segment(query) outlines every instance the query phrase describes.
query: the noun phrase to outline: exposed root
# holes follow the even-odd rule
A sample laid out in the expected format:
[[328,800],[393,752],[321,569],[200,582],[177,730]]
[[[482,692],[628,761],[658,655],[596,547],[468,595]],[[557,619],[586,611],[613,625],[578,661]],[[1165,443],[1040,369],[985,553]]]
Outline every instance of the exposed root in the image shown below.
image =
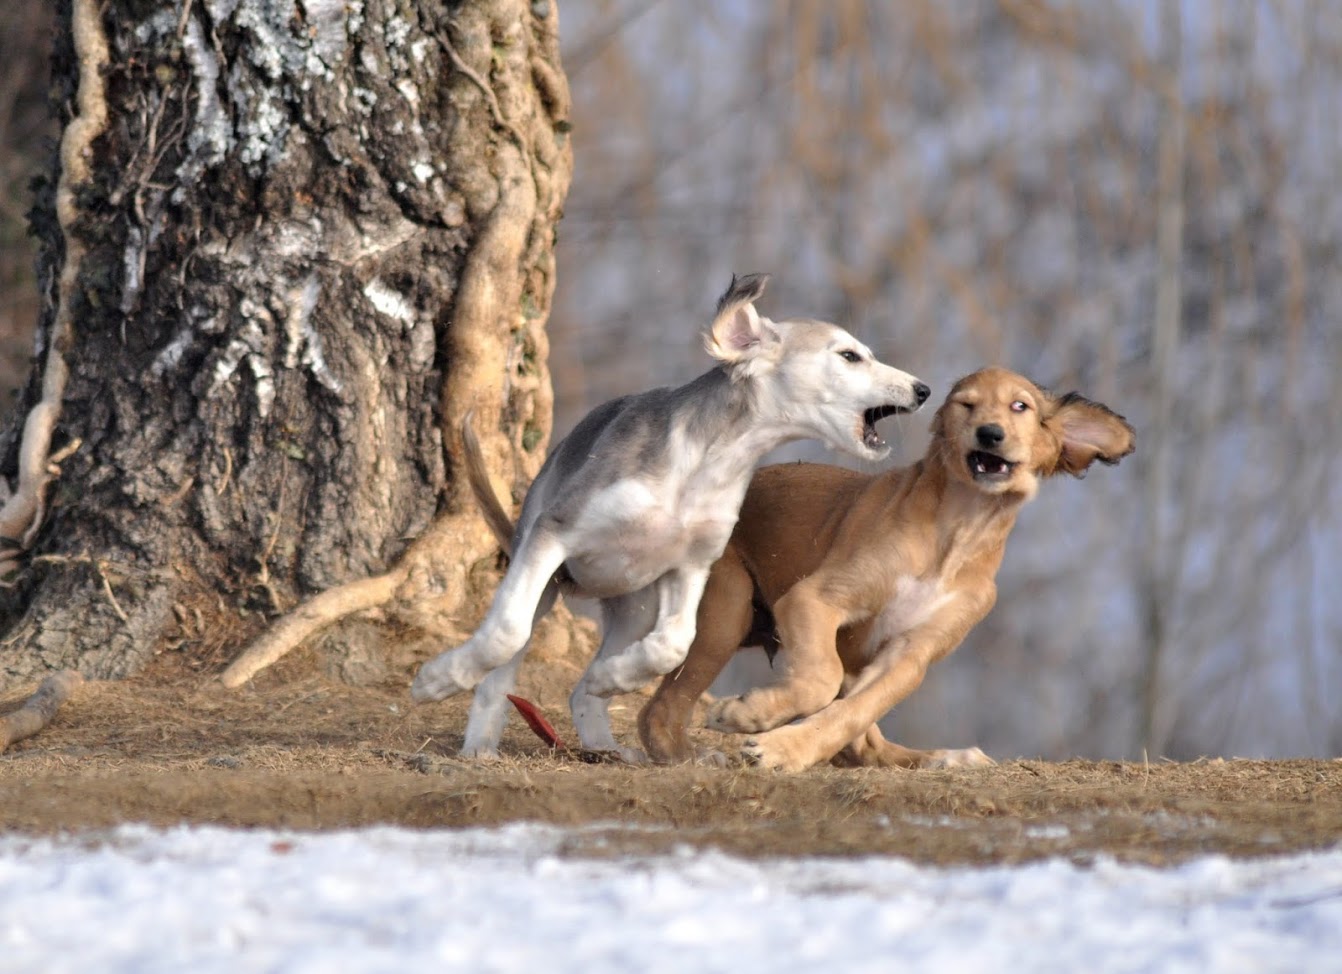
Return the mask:
[[56,192],[56,213],[65,241],[65,258],[57,288],[55,315],[47,345],[41,400],[32,408],[25,422],[20,447],[18,487],[0,512],[0,537],[14,541],[16,546],[0,556],[0,578],[16,569],[19,556],[30,544],[45,514],[44,503],[46,488],[58,468],[54,468],[50,454],[51,439],[59,416],[69,369],[65,357],[71,334],[72,303],[86,248],[73,229],[79,212],[75,197],[77,188],[89,180],[89,151],[94,140],[104,131],[108,119],[102,72],[109,59],[98,0],[72,0],[71,27],[79,70],[76,114],[65,127],[60,149],[61,175]]
[[0,716],[0,752],[4,751],[10,744],[34,735],[44,728],[53,718],[58,709],[85,680],[77,671],[63,670],[45,678],[35,692],[16,710]]
[[305,602],[274,624],[269,631],[244,651],[220,676],[223,686],[231,689],[240,686],[260,671],[273,664],[318,631],[351,614],[379,607],[391,600],[408,575],[407,561],[403,560],[395,569],[383,575],[351,582],[328,590]]

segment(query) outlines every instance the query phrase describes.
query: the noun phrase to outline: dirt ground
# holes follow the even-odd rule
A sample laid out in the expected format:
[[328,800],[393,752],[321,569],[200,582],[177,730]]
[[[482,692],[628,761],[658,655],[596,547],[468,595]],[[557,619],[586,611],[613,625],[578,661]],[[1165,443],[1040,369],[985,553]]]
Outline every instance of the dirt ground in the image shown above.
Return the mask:
[[[135,680],[83,685],[45,730],[0,754],[0,829],[39,833],[100,829],[127,822],[325,829],[383,823],[422,828],[489,825],[520,820],[591,826],[574,834],[574,854],[603,855],[663,851],[685,844],[712,846],[747,856],[895,854],[934,864],[1016,862],[1057,854],[1083,861],[1100,854],[1157,865],[1208,852],[1255,856],[1334,846],[1342,840],[1342,761],[1221,761],[1154,763],[1008,761],[989,769],[927,772],[822,769],[791,775],[737,768],[641,767],[586,763],[576,755],[552,752],[516,718],[511,719],[501,760],[485,763],[457,759],[467,702],[414,706],[405,673],[383,687],[353,687],[322,676],[313,656],[300,651],[241,690],[225,691],[201,672],[168,660]],[[577,670],[563,662],[529,666],[520,691],[542,707],[563,736],[571,737],[564,699]],[[632,721],[641,697],[619,701],[612,713],[622,737],[633,743]],[[23,699],[21,690],[0,696],[0,714]],[[702,730],[703,743],[722,738]]]

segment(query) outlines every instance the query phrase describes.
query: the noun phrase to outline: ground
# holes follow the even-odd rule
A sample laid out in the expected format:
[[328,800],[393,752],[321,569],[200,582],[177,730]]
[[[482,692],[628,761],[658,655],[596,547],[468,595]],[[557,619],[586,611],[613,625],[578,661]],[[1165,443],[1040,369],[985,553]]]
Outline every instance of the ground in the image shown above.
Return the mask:
[[[408,695],[409,672],[393,674],[383,686],[354,687],[323,675],[314,654],[301,650],[239,691],[225,691],[203,670],[166,658],[138,678],[82,686],[45,730],[0,754],[0,829],[40,833],[103,828],[124,822],[189,823],[323,829],[385,823],[412,827],[477,826],[520,820],[595,825],[573,840],[587,852],[658,851],[688,842],[750,855],[891,853],[937,864],[1017,862],[1056,854],[1083,861],[1103,852],[1124,860],[1160,864],[1210,852],[1254,856],[1336,846],[1342,839],[1342,761],[1216,760],[1180,763],[1009,760],[992,769],[928,771],[818,769],[791,775],[747,769],[633,767],[592,763],[550,750],[516,718],[510,721],[502,759],[484,764],[454,758],[465,722],[466,700],[416,707]],[[563,700],[578,671],[561,660],[530,666],[520,691],[543,707],[562,736],[571,736]],[[632,742],[632,718],[643,698],[631,697],[613,712],[618,732]],[[0,713],[17,706],[24,690],[0,696]],[[610,822],[648,826],[642,829],[604,829]]]

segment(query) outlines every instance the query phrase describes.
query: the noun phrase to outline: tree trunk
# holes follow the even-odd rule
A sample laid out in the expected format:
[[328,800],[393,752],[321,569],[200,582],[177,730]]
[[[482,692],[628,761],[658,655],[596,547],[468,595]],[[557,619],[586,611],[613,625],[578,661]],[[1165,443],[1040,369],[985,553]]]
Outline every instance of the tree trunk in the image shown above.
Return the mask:
[[[317,590],[384,572],[428,531],[434,553],[395,587],[399,599],[468,626],[477,598],[471,570],[495,550],[454,462],[461,419],[470,409],[498,482],[519,497],[545,457],[552,413],[544,325],[554,285],[553,232],[570,179],[567,88],[558,59],[557,12],[551,0],[335,0],[65,0],[53,63],[54,95],[64,129],[60,162],[35,211],[45,301],[35,374],[0,447],[13,492],[0,521],[15,545],[0,644],[0,685],[68,666],[102,679],[130,674],[160,651],[180,649],[202,664],[223,662],[270,617]],[[367,650],[370,627],[358,624],[345,634]]]

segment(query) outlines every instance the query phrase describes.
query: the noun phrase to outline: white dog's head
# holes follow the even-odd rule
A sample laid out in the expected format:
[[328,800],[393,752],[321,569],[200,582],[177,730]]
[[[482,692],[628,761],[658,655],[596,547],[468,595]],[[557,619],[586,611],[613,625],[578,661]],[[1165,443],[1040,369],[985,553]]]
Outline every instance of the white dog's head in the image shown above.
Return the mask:
[[927,399],[931,390],[914,376],[878,362],[870,350],[841,327],[807,318],[773,321],[758,314],[754,306],[768,279],[766,274],[734,279],[721,300],[704,344],[711,355],[726,365],[734,382],[750,382],[756,387],[762,414],[794,425],[805,435],[816,437],[836,449],[870,461],[884,458],[890,450],[877,431],[875,422],[891,414],[915,412]]

